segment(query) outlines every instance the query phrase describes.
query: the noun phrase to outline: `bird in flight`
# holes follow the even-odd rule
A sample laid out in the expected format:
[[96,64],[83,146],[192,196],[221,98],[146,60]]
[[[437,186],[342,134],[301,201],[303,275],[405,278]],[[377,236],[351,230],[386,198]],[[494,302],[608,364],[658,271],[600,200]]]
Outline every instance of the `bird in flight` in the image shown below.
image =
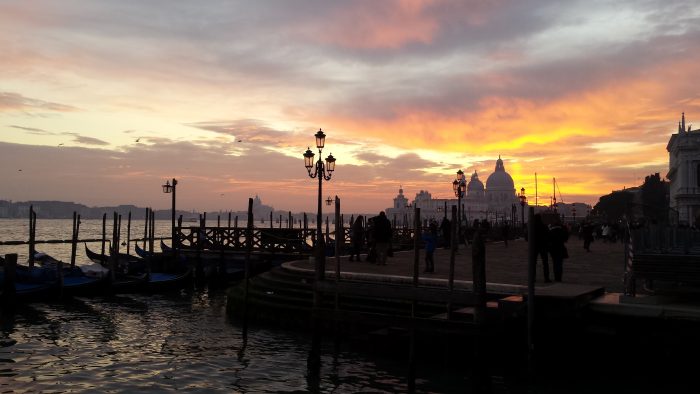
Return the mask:
[[141,137],[140,137],[135,140],[136,143],[140,142]]
[[239,143],[243,141],[239,139],[238,141]]
[[58,146],[62,146],[65,144],[63,143],[59,143]]

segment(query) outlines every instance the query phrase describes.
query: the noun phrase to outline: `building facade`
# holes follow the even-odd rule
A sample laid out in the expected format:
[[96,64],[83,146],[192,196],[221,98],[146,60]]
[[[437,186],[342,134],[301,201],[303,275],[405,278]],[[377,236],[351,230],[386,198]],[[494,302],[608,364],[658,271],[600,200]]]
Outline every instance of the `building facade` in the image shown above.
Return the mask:
[[670,194],[669,203],[671,210],[671,220],[677,220],[680,225],[700,225],[700,129],[692,130],[690,126],[686,127],[684,114],[683,114],[676,133],[672,134],[667,145],[667,150],[669,154],[669,171],[666,177],[670,182]]

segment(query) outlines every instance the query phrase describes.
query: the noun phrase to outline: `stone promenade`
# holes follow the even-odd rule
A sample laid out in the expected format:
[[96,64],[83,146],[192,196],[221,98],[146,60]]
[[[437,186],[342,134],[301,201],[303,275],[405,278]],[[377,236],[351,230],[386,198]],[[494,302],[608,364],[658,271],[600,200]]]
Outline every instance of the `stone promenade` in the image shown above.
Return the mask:
[[[567,244],[570,257],[564,261],[563,283],[602,286],[609,292],[622,292],[623,288],[624,247],[622,243],[605,243],[601,241],[593,242],[590,253],[583,250],[582,241],[573,235]],[[486,278],[488,283],[519,285],[527,286],[527,241],[519,240],[509,241],[507,246],[502,242],[486,243]],[[412,277],[414,256],[413,251],[394,252],[394,257],[389,258],[386,266],[380,266],[364,261],[360,262],[348,260],[347,256],[341,256],[341,272],[380,274]],[[424,250],[420,249],[420,278],[438,278],[447,279],[449,274],[450,250],[438,248],[435,253],[435,273],[424,273]],[[472,281],[471,246],[460,245],[455,260],[455,280]],[[541,262],[538,257],[537,272],[537,286],[544,286]],[[313,261],[295,261],[293,265],[300,268],[313,269]],[[335,271],[336,257],[328,257],[327,262],[327,271]],[[550,277],[553,277],[550,257]]]

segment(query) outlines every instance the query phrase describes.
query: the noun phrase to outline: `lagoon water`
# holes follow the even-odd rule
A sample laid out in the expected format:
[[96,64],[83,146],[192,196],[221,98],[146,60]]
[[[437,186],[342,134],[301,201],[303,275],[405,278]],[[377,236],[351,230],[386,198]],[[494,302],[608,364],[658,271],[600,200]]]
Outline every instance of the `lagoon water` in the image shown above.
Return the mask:
[[[13,313],[2,312],[0,324],[0,392],[168,392],[172,391],[273,393],[286,392],[406,392],[407,347],[395,352],[374,351],[350,341],[337,346],[330,340],[324,339],[321,351],[321,367],[319,377],[307,372],[307,363],[311,347],[311,336],[306,332],[266,326],[250,326],[245,331],[240,323],[227,318],[224,290],[194,287],[162,295],[129,294],[112,297],[83,297],[57,303],[37,302],[21,306]],[[418,392],[466,392],[468,388],[466,376],[430,362],[419,371],[417,382]],[[71,220],[37,220],[37,239],[70,239]],[[0,220],[0,240],[27,240],[28,220]],[[102,220],[82,220],[80,238],[100,238]],[[70,245],[46,244],[36,248],[66,261],[70,259]],[[0,253],[20,253],[19,262],[27,261],[27,246],[0,246]],[[168,236],[170,221],[157,221],[156,236]],[[143,224],[132,223],[132,238],[143,236]],[[88,263],[80,244],[77,263]],[[98,251],[99,242],[90,246]],[[122,221],[123,239],[127,236]]]

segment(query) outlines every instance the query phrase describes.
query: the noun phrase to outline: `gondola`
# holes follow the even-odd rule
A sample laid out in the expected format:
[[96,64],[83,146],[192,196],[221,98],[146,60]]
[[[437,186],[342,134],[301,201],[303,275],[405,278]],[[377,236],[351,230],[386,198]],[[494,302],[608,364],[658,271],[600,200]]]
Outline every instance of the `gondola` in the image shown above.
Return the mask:
[[[30,275],[26,266],[17,265],[15,279],[15,295],[14,299],[17,301],[32,301],[42,299],[49,295],[52,287],[52,283],[38,280],[32,280]],[[0,257],[0,285],[0,296],[4,291],[4,273],[4,258]]]
[[[91,295],[100,292],[108,279],[107,270],[99,272],[93,270],[89,271],[92,274],[87,274],[81,267],[75,266],[71,267],[70,264],[63,263],[62,268],[63,283],[62,290],[63,295],[75,296],[80,295]],[[39,266],[33,269],[44,270],[43,276],[46,278],[51,278],[51,282],[54,290],[60,290],[57,271],[59,260],[47,254],[41,252],[37,252],[34,257]]]
[[[169,289],[180,288],[191,275],[191,270],[187,269],[182,258],[179,265],[171,270],[165,270],[164,268],[170,265],[171,257],[163,254],[152,254],[143,250],[136,244],[134,249],[138,257],[121,254],[118,262],[118,266],[115,272],[116,278],[111,282],[112,286],[112,291],[116,293],[130,293],[143,291],[152,292],[164,291]],[[98,261],[103,261],[102,255],[92,252],[86,247],[86,252],[95,256]],[[147,263],[151,265],[150,273],[148,273]],[[109,259],[107,258],[107,263],[101,263],[104,265],[109,265]],[[128,260],[125,256],[129,256]]]
[[[99,253],[93,251],[88,248],[87,244],[85,244],[85,249],[87,257],[92,261],[96,263],[104,264],[109,264],[110,260],[110,256]],[[119,253],[118,259],[119,263],[136,262],[140,259],[138,257],[123,253]]]

